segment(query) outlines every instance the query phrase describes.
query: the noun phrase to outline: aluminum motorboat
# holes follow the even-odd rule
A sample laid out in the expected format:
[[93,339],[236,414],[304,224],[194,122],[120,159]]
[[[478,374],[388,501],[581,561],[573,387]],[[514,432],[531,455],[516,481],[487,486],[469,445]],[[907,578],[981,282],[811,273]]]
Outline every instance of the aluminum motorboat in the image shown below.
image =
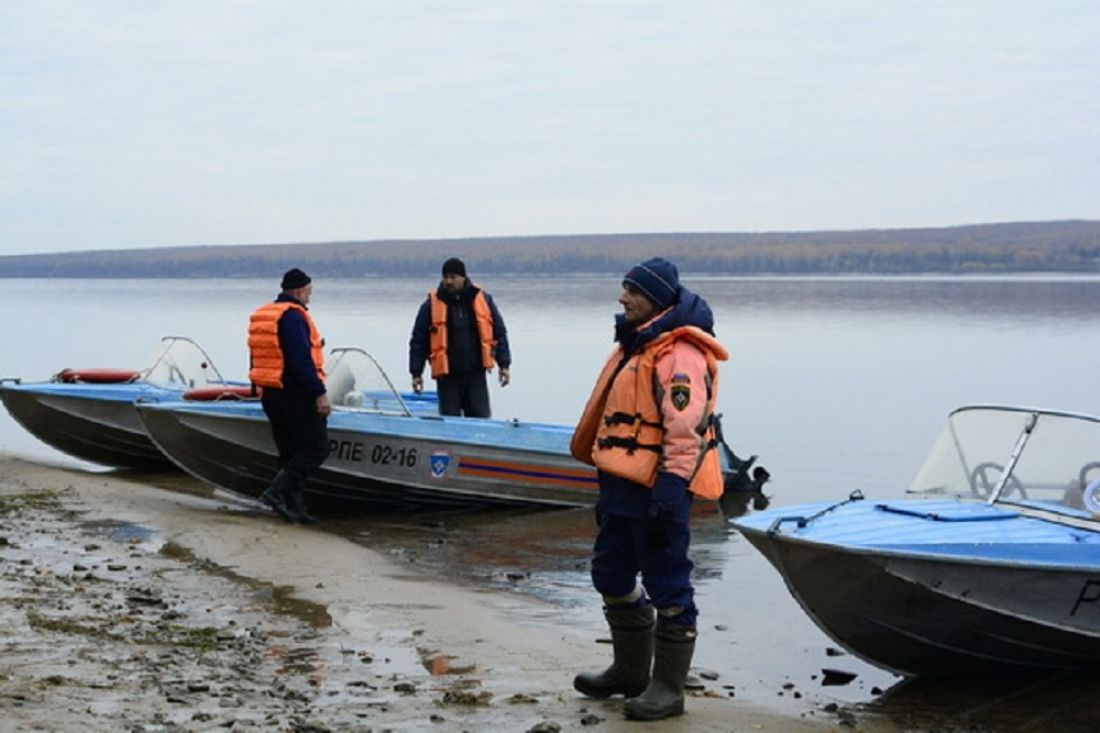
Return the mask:
[[[573,459],[568,451],[572,427],[512,420],[442,417],[437,414],[436,403],[416,404],[423,397],[399,393],[376,361],[360,348],[333,349],[327,389],[334,405],[328,421],[330,456],[307,484],[311,507],[346,507],[349,502],[371,509],[448,508],[474,506],[582,506],[594,503],[597,490],[595,470]],[[159,449],[185,471],[214,486],[255,498],[270,484],[277,467],[277,454],[268,421],[257,400],[194,402],[139,401],[136,409],[147,432]]]
[[1100,418],[1081,414],[1009,406],[975,405],[955,410],[903,500],[871,500],[856,491],[845,500],[773,509],[737,519],[733,524],[781,573],[789,590],[810,618],[839,644],[868,662],[906,676],[985,676],[1100,668]]
[[150,470],[175,470],[175,465],[159,451],[148,437],[133,406],[136,400],[180,400],[186,392],[203,397],[244,389],[245,385],[229,383],[224,379],[204,350],[191,339],[179,336],[168,336],[163,338],[151,365],[139,370],[93,368],[89,369],[64,369],[45,382],[24,382],[18,378],[0,378],[0,398],[13,418],[38,439],[63,452],[84,460],[111,467]]
[[[595,469],[576,460],[569,452],[573,426],[524,421],[438,416],[434,399],[418,406],[414,401],[425,397],[398,392],[376,361],[361,348],[334,349],[327,389],[334,406],[328,421],[330,455],[306,486],[311,508],[344,510],[354,505],[363,510],[443,509],[477,507],[573,507],[594,505],[599,490]],[[277,454],[267,419],[255,400],[198,403],[140,401],[136,407],[146,430],[158,447],[184,470],[213,486],[255,498],[269,486],[277,468]],[[751,495],[758,504],[766,472],[758,466],[752,477],[747,475],[752,459],[737,463],[747,471],[727,473],[730,483],[745,491],[731,492],[730,506],[743,505]]]

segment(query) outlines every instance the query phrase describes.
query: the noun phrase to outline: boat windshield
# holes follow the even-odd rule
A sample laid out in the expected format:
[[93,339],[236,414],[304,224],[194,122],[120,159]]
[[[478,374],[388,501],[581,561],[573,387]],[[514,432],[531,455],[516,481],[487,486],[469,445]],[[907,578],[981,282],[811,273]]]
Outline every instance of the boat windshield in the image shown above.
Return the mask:
[[139,380],[158,386],[173,389],[191,389],[226,385],[225,381],[207,354],[199,345],[189,338],[177,336],[167,336],[162,339],[160,348],[150,367],[142,371]]
[[338,409],[394,413],[411,415],[409,408],[382,368],[370,354],[359,348],[337,348],[332,350],[327,379],[327,389],[334,406]]
[[1084,415],[1013,407],[973,406],[954,410],[910,488],[911,493],[959,496],[984,499],[990,502],[1062,507],[1081,510],[1100,518],[1100,418]]

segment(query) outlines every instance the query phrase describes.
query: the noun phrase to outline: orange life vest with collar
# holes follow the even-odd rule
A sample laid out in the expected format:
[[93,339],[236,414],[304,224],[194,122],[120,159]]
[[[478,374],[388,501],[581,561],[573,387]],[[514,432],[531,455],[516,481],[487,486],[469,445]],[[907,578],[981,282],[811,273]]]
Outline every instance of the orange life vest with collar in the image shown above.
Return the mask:
[[251,358],[251,365],[249,376],[251,382],[261,387],[283,388],[284,356],[278,337],[278,323],[286,311],[292,309],[298,310],[304,317],[309,329],[312,361],[316,367],[318,378],[324,383],[326,375],[324,369],[324,341],[307,309],[300,304],[288,301],[276,301],[262,306],[253,313],[250,319],[248,342]]
[[665,430],[659,402],[657,378],[655,367],[658,360],[672,349],[678,339],[688,340],[705,355],[707,369],[706,382],[707,394],[703,418],[694,428],[699,437],[699,450],[689,488],[697,496],[712,500],[720,497],[724,487],[720,461],[712,418],[718,398],[718,362],[728,359],[728,352],[715,338],[694,326],[683,326],[665,333],[653,340],[622,364],[623,351],[621,347],[612,352],[601,373],[572,438],[571,451],[574,457],[603,471],[652,488],[661,469]]
[[[448,351],[448,326],[447,322],[448,306],[446,302],[438,297],[437,291],[429,291],[431,323],[429,330],[429,354],[432,379],[438,379],[450,373]],[[496,364],[494,357],[496,342],[494,334],[492,313],[484,292],[479,290],[472,300],[472,307],[480,343],[481,358],[482,366],[486,369],[492,369]]]

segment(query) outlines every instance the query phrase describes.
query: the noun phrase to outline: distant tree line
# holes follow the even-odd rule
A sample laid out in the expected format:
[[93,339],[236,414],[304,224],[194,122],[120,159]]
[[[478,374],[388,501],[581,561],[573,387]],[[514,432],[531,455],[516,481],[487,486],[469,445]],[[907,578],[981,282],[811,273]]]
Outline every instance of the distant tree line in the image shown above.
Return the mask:
[[108,250],[0,257],[0,277],[187,278],[238,277],[268,277],[296,265],[323,277],[420,276],[437,273],[443,260],[454,255],[465,260],[472,274],[523,275],[621,273],[641,259],[659,255],[674,260],[683,273],[724,275],[986,273],[1054,272],[1100,273],[1100,221],[1065,221],[987,224],[956,227],[783,233],[661,233],[330,242],[316,243],[194,246],[129,250]]

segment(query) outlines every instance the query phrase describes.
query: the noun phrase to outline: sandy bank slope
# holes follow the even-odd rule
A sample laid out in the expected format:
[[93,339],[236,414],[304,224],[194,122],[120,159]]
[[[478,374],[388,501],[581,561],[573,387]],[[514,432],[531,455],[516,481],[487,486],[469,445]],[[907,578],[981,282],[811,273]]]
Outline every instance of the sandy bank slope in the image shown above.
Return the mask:
[[543,730],[780,731],[826,730],[837,721],[782,718],[748,707],[719,688],[695,693],[683,718],[651,726],[621,720],[621,703],[584,700],[570,687],[574,670],[604,665],[610,648],[572,630],[517,622],[516,604],[536,603],[505,595],[471,590],[419,575],[370,550],[319,529],[304,529],[215,500],[158,489],[124,477],[88,473],[0,456],[0,650],[0,714],[4,731],[261,730],[527,731],[542,723]]

